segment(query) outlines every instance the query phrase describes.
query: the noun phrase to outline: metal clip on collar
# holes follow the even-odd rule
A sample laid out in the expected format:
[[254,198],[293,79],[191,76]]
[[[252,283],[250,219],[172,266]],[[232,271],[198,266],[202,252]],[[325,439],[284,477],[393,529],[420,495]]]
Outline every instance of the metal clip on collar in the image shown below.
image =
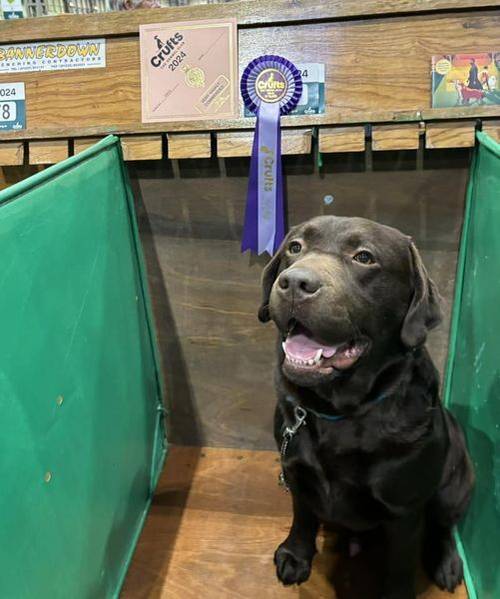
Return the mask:
[[294,409],[295,422],[290,426],[286,427],[283,433],[283,437],[287,437],[291,438],[294,436],[305,421],[307,414],[305,410],[301,407],[297,405]]

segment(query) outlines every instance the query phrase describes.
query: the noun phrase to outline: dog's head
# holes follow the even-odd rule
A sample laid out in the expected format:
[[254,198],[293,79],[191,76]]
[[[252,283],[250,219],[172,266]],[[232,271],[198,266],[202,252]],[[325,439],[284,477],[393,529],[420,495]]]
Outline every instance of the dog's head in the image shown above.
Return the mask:
[[283,342],[283,374],[295,384],[310,386],[326,382],[338,375],[361,367],[363,363],[405,349],[418,347],[425,342],[427,331],[438,324],[441,318],[439,293],[427,273],[417,250],[410,238],[395,229],[365,219],[324,216],[315,218],[291,229],[277,252],[262,273],[263,299],[258,318],[263,322],[272,319],[281,333]]

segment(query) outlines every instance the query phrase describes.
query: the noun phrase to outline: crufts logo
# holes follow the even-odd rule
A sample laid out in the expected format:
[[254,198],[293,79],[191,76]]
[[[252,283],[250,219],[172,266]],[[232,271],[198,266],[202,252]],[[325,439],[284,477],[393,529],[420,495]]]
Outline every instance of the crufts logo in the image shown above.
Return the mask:
[[156,41],[159,51],[151,59],[151,64],[155,67],[160,67],[165,59],[175,50],[177,45],[183,40],[183,35],[178,32],[173,36],[164,42],[161,41],[158,36],[153,37]]

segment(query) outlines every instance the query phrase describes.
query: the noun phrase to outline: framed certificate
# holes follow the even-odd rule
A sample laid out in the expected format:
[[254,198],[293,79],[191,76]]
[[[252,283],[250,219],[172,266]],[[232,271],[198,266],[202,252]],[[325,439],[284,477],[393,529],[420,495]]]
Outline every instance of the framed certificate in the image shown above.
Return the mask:
[[221,118],[236,118],[239,114],[237,78],[237,28],[235,19],[226,19],[144,25],[140,26],[141,74],[142,104],[142,121],[146,123]]

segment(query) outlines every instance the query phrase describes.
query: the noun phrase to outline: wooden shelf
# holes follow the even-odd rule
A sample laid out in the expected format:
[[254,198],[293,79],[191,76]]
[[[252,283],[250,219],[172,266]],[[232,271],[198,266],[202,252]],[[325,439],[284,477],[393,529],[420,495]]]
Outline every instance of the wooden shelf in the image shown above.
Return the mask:
[[[452,119],[456,121],[482,118],[486,119],[500,117],[500,106],[485,106],[481,107],[468,107],[453,109],[423,109],[419,111],[376,111],[367,113],[349,112],[335,112],[328,114],[305,116],[286,116],[281,119],[282,130],[293,127],[303,127],[366,124],[386,124],[419,122],[423,121],[428,122]],[[240,118],[231,120],[215,120],[153,124],[138,124],[134,126],[116,126],[110,125],[79,127],[77,125],[61,127],[54,126],[27,130],[4,132],[0,134],[0,141],[28,139],[96,137],[102,137],[110,134],[127,135],[138,133],[213,131],[253,129],[255,125],[255,118]]]

